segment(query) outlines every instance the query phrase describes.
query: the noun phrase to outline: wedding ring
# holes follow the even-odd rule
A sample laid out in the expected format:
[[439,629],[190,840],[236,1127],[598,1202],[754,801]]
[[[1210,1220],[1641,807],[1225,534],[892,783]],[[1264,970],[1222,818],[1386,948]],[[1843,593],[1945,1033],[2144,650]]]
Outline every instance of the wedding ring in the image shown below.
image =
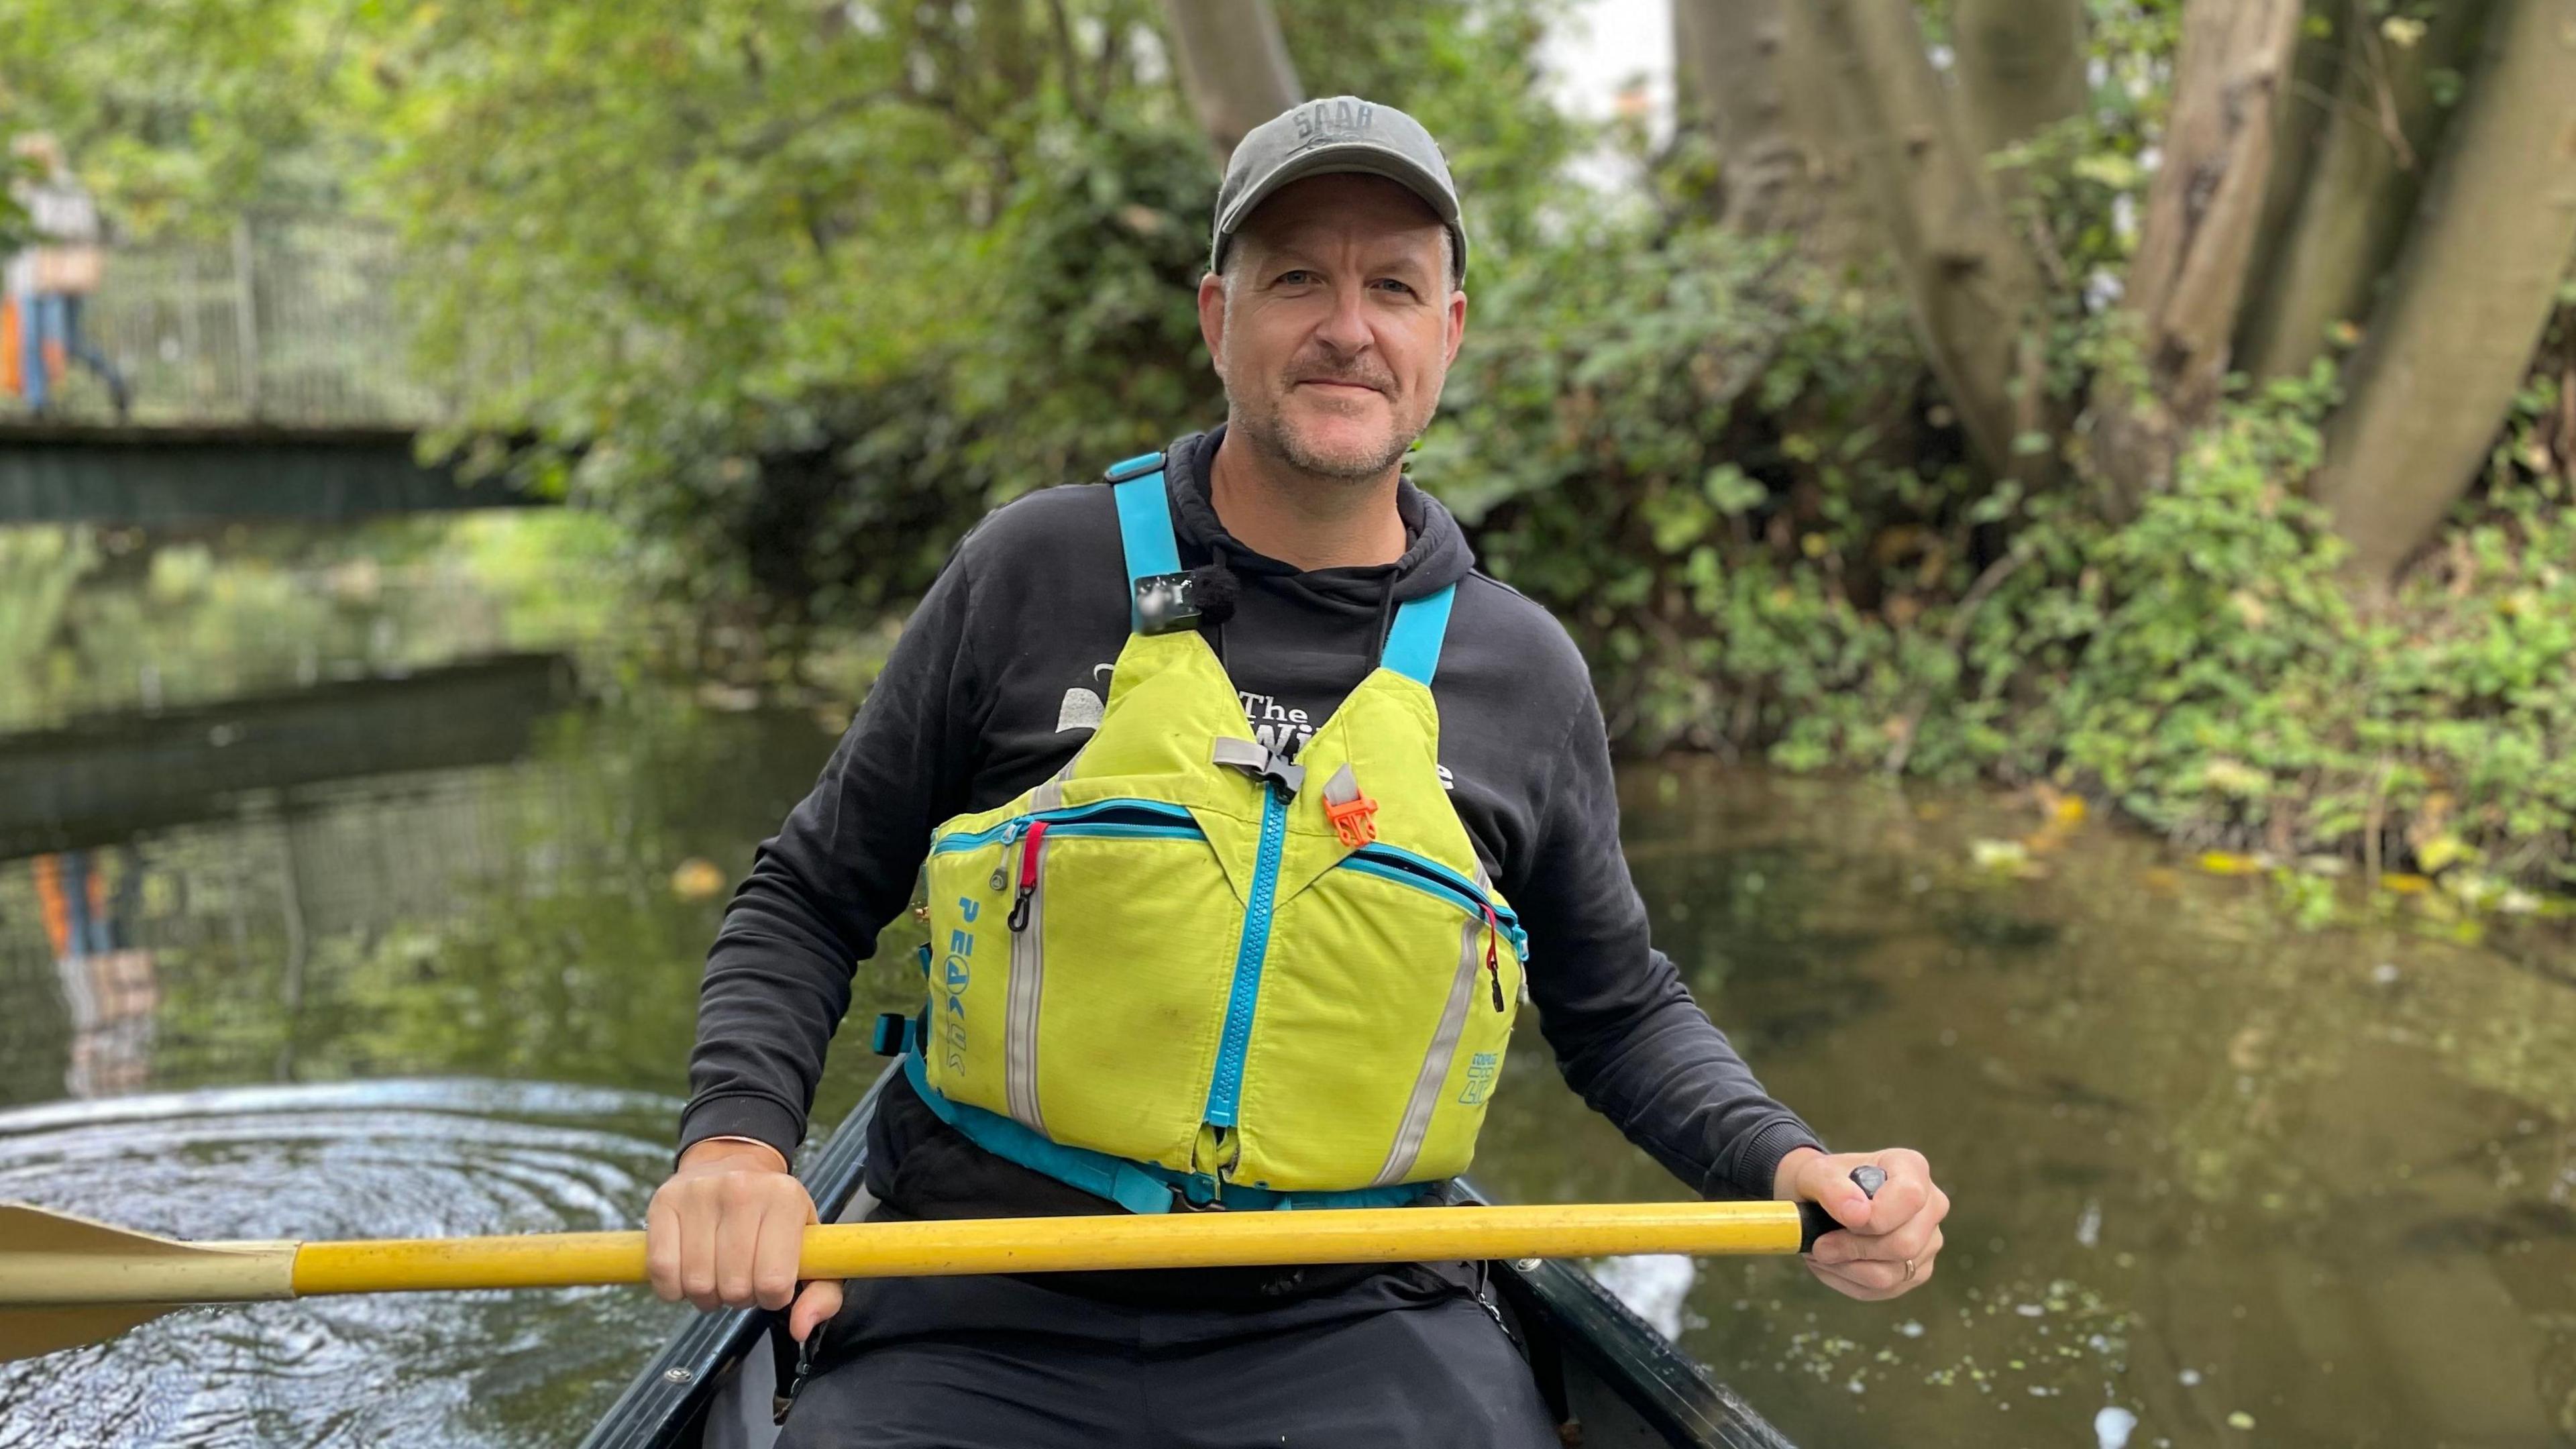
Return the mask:
[[1904,1261],[1904,1273],[1902,1281],[1911,1281],[1916,1274],[1917,1264],[1915,1259],[1909,1258]]

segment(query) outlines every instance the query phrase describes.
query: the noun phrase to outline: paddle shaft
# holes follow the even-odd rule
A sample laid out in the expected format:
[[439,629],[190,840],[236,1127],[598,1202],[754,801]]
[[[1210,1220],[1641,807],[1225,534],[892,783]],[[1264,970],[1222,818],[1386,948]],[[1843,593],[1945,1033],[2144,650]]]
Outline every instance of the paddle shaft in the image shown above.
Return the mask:
[[[869,1223],[806,1228],[799,1277],[815,1279],[1486,1258],[1585,1257],[1646,1253],[1725,1255],[1799,1252],[1804,1232],[1796,1203],[1756,1202],[1445,1208],[1419,1211],[1345,1210]],[[646,1281],[644,1234],[609,1232],[488,1239],[306,1243],[297,1252],[292,1283],[297,1296],[332,1293],[563,1286]]]
[[[1813,1237],[1796,1203],[1742,1202],[1299,1211],[840,1224],[806,1228],[800,1275],[808,1279],[1485,1258],[1584,1257],[1647,1253],[1707,1255],[1796,1252]],[[349,1293],[553,1287],[644,1282],[647,1278],[645,1234],[630,1231],[481,1238],[284,1243],[178,1243],[134,1237],[132,1253],[0,1251],[0,1304],[224,1302]]]

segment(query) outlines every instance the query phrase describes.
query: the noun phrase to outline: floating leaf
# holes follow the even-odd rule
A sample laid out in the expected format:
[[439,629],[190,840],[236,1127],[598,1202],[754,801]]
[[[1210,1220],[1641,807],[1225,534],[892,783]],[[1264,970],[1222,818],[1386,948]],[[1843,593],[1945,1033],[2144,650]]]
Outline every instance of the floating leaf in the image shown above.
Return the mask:
[[726,884],[726,877],[719,867],[704,858],[690,857],[674,868],[670,881],[670,889],[675,896],[684,901],[702,901],[711,898],[723,890]]
[[2428,875],[2439,874],[2453,864],[2477,859],[2478,852],[2466,844],[2457,836],[2446,832],[2426,840],[2416,848],[2416,859],[2423,872]]
[[2203,765],[2201,776],[2204,787],[2241,798],[2255,798],[2268,794],[2272,781],[2267,773],[2234,760],[2222,757],[2211,759]]
[[2023,842],[2010,840],[1979,839],[1972,842],[1970,850],[1972,864],[1981,869],[2008,872],[2018,872],[2030,867],[2029,850]]

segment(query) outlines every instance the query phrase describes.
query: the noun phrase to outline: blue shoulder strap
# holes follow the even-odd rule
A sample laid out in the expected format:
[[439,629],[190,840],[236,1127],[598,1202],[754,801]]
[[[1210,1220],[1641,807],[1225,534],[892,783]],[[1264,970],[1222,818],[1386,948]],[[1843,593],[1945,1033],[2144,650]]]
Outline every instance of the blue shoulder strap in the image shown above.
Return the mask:
[[[1131,628],[1136,628],[1134,588],[1141,579],[1181,572],[1175,535],[1172,526],[1160,454],[1126,460],[1110,470],[1130,590]],[[1155,464],[1150,472],[1134,473],[1126,470],[1148,462]]]
[[1429,687],[1436,671],[1456,589],[1455,582],[1433,593],[1398,605],[1381,656],[1380,665]]
[[[1130,591],[1131,629],[1136,627],[1134,587],[1145,578],[1181,572],[1176,538],[1172,526],[1161,453],[1139,455],[1114,464],[1105,475],[1112,482]],[[1428,687],[1435,675],[1456,589],[1454,583],[1426,596],[1405,602],[1397,607],[1379,663]]]

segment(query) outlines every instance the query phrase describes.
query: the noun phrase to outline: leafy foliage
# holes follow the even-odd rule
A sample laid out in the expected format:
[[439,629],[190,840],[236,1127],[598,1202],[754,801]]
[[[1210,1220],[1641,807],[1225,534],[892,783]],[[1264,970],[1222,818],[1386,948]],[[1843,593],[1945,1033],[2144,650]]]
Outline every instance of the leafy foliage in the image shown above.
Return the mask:
[[[1468,347],[1414,471],[1468,522],[1487,566],[1566,618],[1595,662],[1614,734],[1631,748],[1704,747],[1788,766],[2050,781],[2114,799],[2136,818],[2214,849],[2343,854],[2502,878],[2551,876],[2576,832],[2575,580],[2565,472],[2576,447],[2576,344],[2561,316],[2480,491],[2389,609],[2361,616],[2338,586],[2339,548],[2300,490],[2332,392],[2327,377],[2236,395],[2134,521],[2109,526],[2072,490],[2027,497],[1977,470],[1922,364],[1897,287],[1869,265],[1824,271],[1782,243],[1716,230],[1698,212],[1705,148],[1652,158],[1645,195],[1609,200],[1566,179],[1566,159],[1595,140],[1546,104],[1533,54],[1553,0],[1280,0],[1304,85],[1400,103],[1451,142],[1476,241]],[[1150,0],[909,6],[793,0],[643,0],[620,6],[463,0],[318,13],[277,0],[9,0],[24,24],[0,28],[0,127],[53,127],[124,222],[195,226],[227,204],[355,204],[397,224],[412,250],[430,370],[452,380],[472,434],[515,437],[509,465],[620,520],[626,576],[700,625],[701,642],[784,675],[901,609],[985,508],[1214,419],[1220,406],[1190,308],[1216,178],[1169,75]],[[2104,369],[2135,365],[2112,318],[2170,80],[2176,6],[2096,0],[2093,107],[1997,159],[2053,291],[2046,385],[2071,404]]]
[[[463,0],[394,26],[374,67],[383,89],[371,123],[388,141],[379,185],[421,253],[448,259],[427,286],[432,364],[468,377],[476,422],[536,429],[540,450],[520,461],[632,524],[642,577],[792,668],[816,625],[865,623],[920,590],[957,534],[995,501],[1096,468],[1221,410],[1191,308],[1217,178],[1168,78],[1150,6],[1136,0],[1057,5],[819,7],[806,0],[531,8],[504,0]],[[1535,4],[1319,1],[1286,8],[1310,88],[1367,90],[1475,142],[1456,158],[1469,184],[1494,183],[1477,217],[1481,258],[1531,233],[1540,187],[1569,131],[1534,95]]]
[[2027,500],[1983,487],[1934,416],[1903,345],[1903,318],[1865,292],[1840,292],[1769,245],[1690,229],[1588,236],[1569,248],[1565,274],[1534,266],[1500,302],[1511,323],[1488,332],[1453,377],[1450,407],[1416,471],[1475,524],[1486,566],[1557,610],[1594,658],[1614,728],[1634,749],[1680,744],[1759,754],[1773,765],[2047,782],[2112,798],[2132,816],[2191,844],[2289,858],[2320,851],[2501,879],[2561,877],[2576,830],[2576,686],[2563,667],[2576,643],[2576,530],[2553,449],[2562,405],[2554,381],[2537,382],[2497,460],[2494,487],[2385,613],[2357,613],[2340,576],[2342,546],[2297,484],[2316,464],[2326,389],[2286,384],[2238,402],[2187,451],[2174,485],[2116,528],[2062,494]]

